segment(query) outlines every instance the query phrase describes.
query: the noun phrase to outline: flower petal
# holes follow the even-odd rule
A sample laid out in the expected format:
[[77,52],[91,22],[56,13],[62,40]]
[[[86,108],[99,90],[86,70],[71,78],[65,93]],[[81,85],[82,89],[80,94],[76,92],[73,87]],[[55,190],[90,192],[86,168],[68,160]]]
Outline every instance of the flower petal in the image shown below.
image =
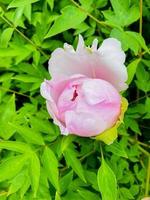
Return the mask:
[[121,111],[121,112],[118,120],[114,126],[112,128],[108,129],[105,131],[96,136],[96,140],[98,140],[102,141],[107,144],[110,145],[108,144],[112,144],[117,137],[118,136],[117,129],[123,121],[124,113],[126,112],[128,105],[128,101],[123,97],[122,96]]
[[96,78],[103,79],[111,83],[118,91],[124,90],[128,87],[127,86],[125,82],[127,79],[127,70],[125,66],[124,65],[125,59],[125,55],[121,48],[121,45],[119,41],[113,38],[105,39],[100,48],[97,51],[97,40],[94,40],[91,48],[87,47],[85,47],[84,42],[82,36],[79,36],[79,40],[76,51],[73,49],[71,45],[66,45],[65,43],[65,49],[59,48],[55,50],[52,54],[51,58],[49,61],[49,71],[52,76],[52,78],[64,78],[69,77],[76,74],[82,74],[88,77],[92,78]]
[[[125,83],[127,80],[127,70],[125,66],[124,67],[125,58],[125,54],[122,50],[121,48],[121,44],[118,40],[113,38],[109,38],[109,39],[104,40],[102,44],[98,50],[101,56],[101,61],[104,65],[105,66],[104,73],[104,79],[108,81],[113,85],[120,91],[120,90],[124,90],[127,88],[127,84]],[[101,74],[101,72],[98,73]]]
[[67,111],[65,114],[65,116],[66,126],[70,134],[73,134],[85,137],[93,136],[99,133],[99,131],[102,131],[106,129],[107,125],[106,121],[103,120],[100,116],[95,113],[91,113],[79,112],[80,113],[73,111]]

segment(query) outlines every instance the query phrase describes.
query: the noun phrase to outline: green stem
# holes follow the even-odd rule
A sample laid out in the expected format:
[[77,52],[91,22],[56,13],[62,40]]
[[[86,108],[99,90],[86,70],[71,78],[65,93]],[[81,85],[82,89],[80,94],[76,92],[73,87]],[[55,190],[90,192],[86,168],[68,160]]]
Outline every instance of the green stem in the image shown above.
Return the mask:
[[31,97],[25,94],[18,92],[14,90],[2,87],[0,87],[1,90],[5,90],[5,91],[14,93],[15,94],[23,96],[28,98],[32,98]]
[[145,195],[146,196],[150,195],[149,194],[150,184],[150,155],[148,158],[147,174],[146,182]]

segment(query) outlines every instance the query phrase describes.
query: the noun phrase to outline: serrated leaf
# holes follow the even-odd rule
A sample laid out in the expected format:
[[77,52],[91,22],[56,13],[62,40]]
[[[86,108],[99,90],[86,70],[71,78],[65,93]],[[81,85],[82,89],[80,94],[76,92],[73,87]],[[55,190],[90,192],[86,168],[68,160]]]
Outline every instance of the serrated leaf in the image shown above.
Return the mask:
[[64,153],[65,159],[69,167],[70,165],[71,167],[81,179],[85,182],[86,182],[86,179],[85,178],[83,169],[81,163],[77,157],[75,151],[74,151],[71,149],[67,148],[65,152],[64,150]]
[[37,157],[36,153],[32,153],[31,155],[30,153],[30,172],[29,170],[31,180],[31,184],[33,192],[34,199],[36,197],[39,186],[40,174],[40,162],[38,156]]
[[100,191],[102,195],[102,199],[105,200],[116,200],[117,198],[117,184],[116,177],[113,171],[112,170],[105,161],[103,157],[102,160],[102,162],[100,167],[98,171],[97,179],[99,188],[99,192]]
[[21,170],[25,164],[28,158],[29,157],[25,154],[22,155],[16,156],[14,156],[9,158],[3,162],[0,166],[0,182],[10,179],[17,175]]
[[57,159],[55,155],[51,149],[47,147],[45,147],[42,157],[42,162],[45,169],[47,173],[47,176],[52,184],[56,189],[57,190],[59,191],[59,185],[58,178],[59,174],[58,167],[58,163]]
[[52,26],[46,35],[45,38],[48,38],[53,36],[57,34],[67,30],[73,28],[78,25],[83,21],[84,21],[87,15],[88,14],[86,14],[77,8],[73,6],[69,5],[71,6],[66,6],[62,11],[62,15],[61,15],[57,18]]

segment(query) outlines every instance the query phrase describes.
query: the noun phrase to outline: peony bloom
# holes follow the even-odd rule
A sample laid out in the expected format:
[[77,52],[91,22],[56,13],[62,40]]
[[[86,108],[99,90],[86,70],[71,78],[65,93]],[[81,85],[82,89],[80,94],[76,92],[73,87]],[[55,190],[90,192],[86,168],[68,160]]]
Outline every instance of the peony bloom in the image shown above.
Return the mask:
[[49,61],[49,72],[52,76],[52,80],[45,80],[41,85],[41,95],[45,98],[48,111],[54,120],[54,123],[59,126],[62,134],[66,135],[73,134],[85,137],[96,136],[105,132],[116,125],[122,114],[122,99],[119,92],[125,90],[127,87],[126,83],[127,77],[127,71],[124,64],[125,60],[125,53],[122,51],[120,42],[113,38],[106,39],[98,49],[97,46],[98,42],[95,38],[91,47],[85,47],[83,39],[80,35],[76,51],[74,49],[71,45],[65,44],[64,48],[59,48],[54,51]]

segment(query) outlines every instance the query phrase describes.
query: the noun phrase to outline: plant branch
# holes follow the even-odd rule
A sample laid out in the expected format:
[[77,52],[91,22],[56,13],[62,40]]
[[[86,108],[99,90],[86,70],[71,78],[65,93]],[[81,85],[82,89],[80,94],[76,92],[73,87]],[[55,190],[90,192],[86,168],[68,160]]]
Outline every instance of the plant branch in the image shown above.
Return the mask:
[[30,98],[32,97],[25,94],[18,92],[14,90],[2,87],[0,87],[1,90],[4,90],[8,92],[11,92],[15,94],[29,98]]
[[150,195],[149,194],[150,182],[150,155],[148,158],[147,174],[146,181],[145,195],[146,196]]

